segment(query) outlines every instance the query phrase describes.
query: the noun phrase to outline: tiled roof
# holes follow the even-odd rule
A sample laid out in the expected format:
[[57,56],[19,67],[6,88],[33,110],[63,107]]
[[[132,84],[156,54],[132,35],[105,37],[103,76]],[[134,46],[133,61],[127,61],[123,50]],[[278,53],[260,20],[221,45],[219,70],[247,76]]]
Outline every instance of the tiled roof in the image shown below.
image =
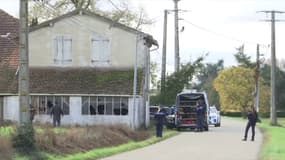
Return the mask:
[[[109,70],[100,70],[93,68],[30,68],[30,93],[53,94],[101,94],[124,95],[133,95],[133,69]],[[17,93],[17,85],[18,87],[17,77],[15,76],[16,70],[11,69],[8,69],[0,71],[0,93]],[[139,72],[138,85],[139,86],[142,86],[142,72]],[[137,88],[139,94],[142,91],[140,87]]]
[[2,64],[8,65],[11,67],[17,67],[18,65],[19,56],[18,51],[18,45],[19,25],[19,20],[16,18],[10,15],[4,11],[0,9],[0,35],[9,35],[6,37],[0,37],[0,64],[4,65]]

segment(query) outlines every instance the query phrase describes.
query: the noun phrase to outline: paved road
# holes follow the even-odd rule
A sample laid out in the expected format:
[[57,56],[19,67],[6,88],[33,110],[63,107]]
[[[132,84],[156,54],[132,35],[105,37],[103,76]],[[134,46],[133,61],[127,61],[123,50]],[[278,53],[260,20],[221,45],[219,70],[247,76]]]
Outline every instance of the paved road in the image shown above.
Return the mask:
[[[227,119],[222,119],[222,126],[217,128],[213,127],[209,128],[209,132],[198,133],[191,131],[182,131],[180,135],[175,136],[163,141],[147,147],[123,153],[103,159],[104,160],[257,160],[259,150],[261,146],[262,142],[262,136],[259,130],[260,129],[256,129],[256,139],[254,142],[250,141],[241,141],[243,134],[245,126],[245,122],[238,121]],[[251,132],[249,132],[249,137],[251,136]]]

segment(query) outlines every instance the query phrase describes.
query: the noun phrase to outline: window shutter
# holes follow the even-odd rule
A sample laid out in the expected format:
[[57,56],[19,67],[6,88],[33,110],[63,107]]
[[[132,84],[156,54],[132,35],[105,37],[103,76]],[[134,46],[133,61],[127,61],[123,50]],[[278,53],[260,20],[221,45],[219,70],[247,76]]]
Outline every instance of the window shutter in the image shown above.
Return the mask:
[[70,36],[65,36],[63,42],[63,53],[62,57],[63,55],[62,60],[64,62],[71,62],[72,60],[72,40]]
[[56,38],[54,40],[54,45],[55,49],[54,60],[55,63],[60,63],[62,58],[63,48],[63,37],[61,36],[56,36]]
[[100,48],[101,44],[100,46],[100,40],[98,39],[92,39],[92,61],[96,62],[100,61],[100,56],[101,46]]
[[92,62],[109,62],[110,60],[110,40],[105,38],[100,37],[96,37],[92,39]]
[[108,39],[104,39],[103,41],[102,39],[102,59],[100,59],[104,62],[109,62],[110,58],[110,41]]

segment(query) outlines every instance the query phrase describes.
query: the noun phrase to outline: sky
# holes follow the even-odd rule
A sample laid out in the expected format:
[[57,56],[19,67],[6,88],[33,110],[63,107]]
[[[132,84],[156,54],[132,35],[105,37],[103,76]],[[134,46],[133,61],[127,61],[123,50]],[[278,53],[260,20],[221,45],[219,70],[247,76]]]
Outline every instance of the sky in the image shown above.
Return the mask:
[[[271,55],[271,50],[269,45],[271,44],[271,29],[270,22],[261,21],[272,18],[270,14],[260,13],[256,11],[272,10],[285,11],[285,0],[195,0],[180,0],[178,3],[178,8],[185,11],[179,13],[179,28],[184,27],[184,31],[179,33],[180,53],[180,57],[181,63],[186,63],[190,61],[194,61],[199,56],[208,54],[205,61],[209,63],[214,63],[223,58],[225,66],[234,66],[236,62],[233,55],[237,52],[236,48],[244,44],[245,48],[245,54],[250,55],[253,61],[256,59],[256,47],[257,43],[261,44],[260,49],[263,58],[270,59]],[[174,4],[173,0],[128,0],[130,9],[135,9],[139,7],[143,7],[147,13],[148,17],[156,22],[152,25],[144,28],[143,31],[152,35],[159,42],[160,48],[151,53],[151,60],[157,63],[160,71],[162,52],[163,26],[164,9],[174,10]],[[167,47],[167,72],[172,72],[174,69],[174,15],[172,11],[168,14]],[[285,59],[285,21],[276,22],[276,59]],[[0,8],[14,16],[18,17],[19,9],[19,0],[0,0]],[[276,14],[276,19],[285,20],[285,13],[283,14]],[[115,5],[118,0],[112,0]],[[109,0],[105,1],[109,4]]]

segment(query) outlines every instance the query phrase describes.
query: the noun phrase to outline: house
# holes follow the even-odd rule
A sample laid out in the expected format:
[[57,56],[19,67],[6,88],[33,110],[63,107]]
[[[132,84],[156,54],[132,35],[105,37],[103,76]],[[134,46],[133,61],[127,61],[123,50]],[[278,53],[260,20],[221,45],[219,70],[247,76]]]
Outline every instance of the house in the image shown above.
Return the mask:
[[8,97],[9,96],[14,95],[10,89],[10,86],[12,86],[16,85],[14,79],[13,81],[15,71],[18,65],[18,60],[19,62],[18,55],[18,39],[19,25],[19,21],[17,18],[13,17],[4,11],[0,9],[0,22],[1,20],[0,27],[0,121],[3,121],[4,117],[3,118],[4,106],[4,97]]
[[[51,107],[56,103],[60,104],[64,112],[62,124],[68,125],[81,124],[79,125],[110,124],[123,123],[135,128],[143,125],[147,126],[149,123],[148,108],[149,100],[149,78],[150,48],[154,45],[158,46],[156,41],[150,35],[118,23],[100,15],[83,10],[76,10],[30,28],[29,37],[29,57],[30,79],[30,101],[31,105],[36,111],[34,121],[42,123],[52,122],[49,114]],[[17,89],[17,85],[5,85],[6,91],[0,89],[3,96],[4,119],[19,121],[19,107]],[[17,84],[17,78],[7,80],[6,76],[6,81],[12,84]],[[18,73],[15,70],[10,73]]]

